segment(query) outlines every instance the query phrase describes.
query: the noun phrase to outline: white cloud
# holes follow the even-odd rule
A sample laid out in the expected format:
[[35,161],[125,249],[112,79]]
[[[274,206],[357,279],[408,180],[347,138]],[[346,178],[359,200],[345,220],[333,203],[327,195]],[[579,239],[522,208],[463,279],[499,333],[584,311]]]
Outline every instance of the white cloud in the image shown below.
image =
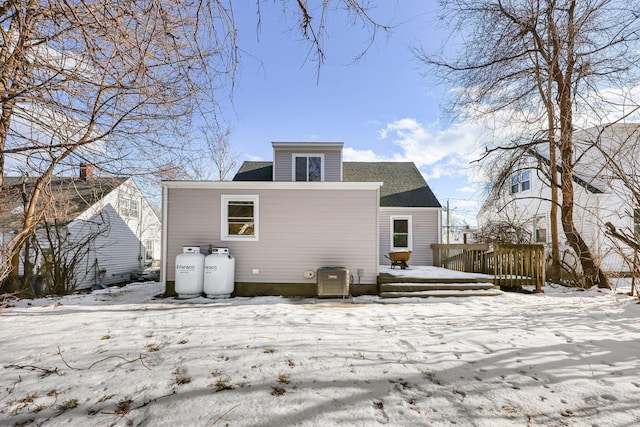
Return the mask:
[[[402,151],[394,156],[394,160],[413,161],[419,168],[434,165],[444,160],[451,166],[467,165],[477,150],[477,136],[478,132],[475,126],[466,124],[456,124],[445,130],[436,129],[435,125],[427,126],[412,118],[405,118],[389,123],[386,127],[379,131],[379,135],[382,140],[390,140],[395,145],[399,147]],[[440,175],[444,172],[440,171]]]
[[343,152],[345,160],[352,161],[410,161],[415,163],[417,167],[423,171],[426,179],[436,179],[449,176],[464,176],[471,160],[477,158],[478,129],[474,126],[469,124],[456,124],[445,130],[438,130],[435,124],[427,125],[419,122],[413,118],[403,118],[387,124],[377,132],[381,141],[388,140],[400,150],[387,155],[381,155],[370,149],[358,150],[351,147],[346,147]]
[[477,187],[468,185],[461,188],[459,188],[455,190],[456,192],[467,193],[473,193],[479,190],[478,189]]
[[373,162],[380,161],[390,161],[375,153],[371,149],[363,150],[357,150],[350,147],[345,147],[343,150],[343,157],[345,161]]
[[478,207],[480,203],[479,201],[475,200],[463,200],[457,199],[454,201],[454,205],[461,208]]

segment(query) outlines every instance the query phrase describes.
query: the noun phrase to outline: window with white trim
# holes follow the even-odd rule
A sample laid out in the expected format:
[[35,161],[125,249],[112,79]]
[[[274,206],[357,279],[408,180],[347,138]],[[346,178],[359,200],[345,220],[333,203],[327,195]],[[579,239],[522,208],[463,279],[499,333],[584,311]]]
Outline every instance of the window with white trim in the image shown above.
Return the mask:
[[633,210],[633,228],[634,234],[636,237],[640,236],[640,208],[636,208],[634,209]]
[[324,154],[292,154],[292,161],[293,181],[304,181],[315,182],[324,181]]
[[513,194],[530,190],[531,186],[531,174],[530,170],[523,170],[511,176],[511,193]]
[[155,240],[151,239],[147,239],[149,240],[145,240],[144,245],[145,249],[146,259],[152,260],[154,257]]
[[390,234],[391,238],[390,247],[392,251],[397,250],[412,250],[412,216],[390,216]]
[[259,228],[258,225],[258,215],[259,195],[221,195],[221,240],[226,241],[232,240],[243,241],[257,241]]
[[534,229],[535,243],[547,243],[547,220],[546,215],[539,215],[534,218]]
[[122,196],[118,198],[118,211],[121,216],[125,218],[139,218],[139,204],[138,200],[128,197],[124,197]]

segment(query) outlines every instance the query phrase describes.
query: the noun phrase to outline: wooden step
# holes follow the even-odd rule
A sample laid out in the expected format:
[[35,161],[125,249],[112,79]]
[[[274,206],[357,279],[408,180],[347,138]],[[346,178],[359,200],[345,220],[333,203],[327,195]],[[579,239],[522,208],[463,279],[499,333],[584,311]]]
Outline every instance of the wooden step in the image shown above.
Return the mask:
[[384,299],[391,298],[425,298],[434,297],[438,298],[455,297],[464,297],[487,296],[497,296],[502,294],[502,291],[495,289],[476,289],[472,290],[434,290],[426,291],[404,292],[381,292],[380,297]]
[[406,283],[388,283],[380,285],[380,292],[416,292],[438,290],[489,290],[487,289],[495,290],[499,290],[500,287],[491,283],[480,282],[478,283],[420,283],[414,282]]
[[471,283],[464,281],[441,283],[443,282],[435,283],[417,282],[413,281],[409,282],[404,281],[405,278],[398,278],[403,282],[385,283],[379,285],[380,296],[383,298],[408,298],[415,297],[419,298],[432,297],[456,297],[479,296],[494,296],[502,294],[500,287],[489,282],[481,282]]
[[493,284],[493,280],[492,277],[484,277],[471,275],[463,277],[452,277],[448,278],[438,277],[431,278],[421,277],[408,277],[396,276],[382,272],[378,277],[378,282],[381,286],[383,284],[403,282],[404,283],[433,283],[438,284],[447,283],[451,283],[455,284],[460,283],[486,283]]

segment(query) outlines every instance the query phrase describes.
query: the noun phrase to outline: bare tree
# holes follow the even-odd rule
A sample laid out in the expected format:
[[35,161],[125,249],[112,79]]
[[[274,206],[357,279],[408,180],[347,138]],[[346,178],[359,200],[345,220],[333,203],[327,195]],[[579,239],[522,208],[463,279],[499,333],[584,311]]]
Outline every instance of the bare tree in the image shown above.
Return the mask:
[[177,173],[186,179],[205,180],[216,180],[225,181],[238,165],[239,159],[239,155],[233,151],[230,140],[232,133],[230,128],[220,129],[218,125],[202,127],[193,137],[198,142],[189,146],[185,152],[185,160],[182,162],[184,170]]
[[618,254],[623,258],[634,278],[638,276],[640,269],[639,255],[640,251],[640,125],[635,124],[614,123],[594,130],[591,134],[583,156],[587,158],[592,167],[598,171],[601,181],[606,184],[607,188],[613,199],[608,214],[603,220],[606,233],[613,241]]
[[[591,1],[563,0],[441,0],[447,25],[455,30],[452,39],[463,47],[451,60],[445,55],[436,55],[417,50],[420,59],[442,78],[462,87],[452,105],[461,111],[497,116],[500,112],[511,134],[518,134],[515,128],[524,129],[527,136],[543,129],[552,159],[557,153],[558,181],[562,197],[559,203],[561,224],[568,242],[579,258],[587,285],[609,287],[607,278],[595,261],[593,254],[576,227],[574,216],[574,132],[580,117],[599,117],[603,107],[604,91],[624,87],[629,81],[636,82],[640,31],[640,16],[633,11],[640,10],[638,1],[596,0]],[[523,136],[514,138],[511,144],[488,147],[489,152],[517,149],[534,141]],[[551,174],[553,189],[556,175],[554,170]],[[610,103],[604,107],[612,110]]]
[[481,243],[494,243],[527,244],[531,242],[531,233],[526,225],[518,223],[511,223],[507,221],[490,221],[482,227],[478,234],[477,240]]
[[[41,260],[38,267],[29,272],[35,276],[31,288],[35,298],[42,294],[55,295],[65,295],[75,291],[78,278],[83,272],[81,268],[82,264],[86,264],[90,254],[99,249],[98,243],[100,237],[109,233],[110,225],[106,216],[102,212],[93,218],[75,226],[80,229],[74,233],[70,231],[67,224],[59,223],[56,219],[42,221],[33,243],[41,255]],[[25,265],[25,276],[27,271]]]
[[[18,257],[21,249],[42,218],[40,197],[54,175],[63,173],[80,161],[88,161],[104,172],[169,177],[180,164],[181,136],[185,135],[198,117],[217,118],[217,100],[232,93],[240,58],[233,0],[150,0],[119,2],[100,0],[73,2],[61,0],[17,0],[0,3],[0,190],[7,171],[20,169],[37,179],[27,200],[20,229],[8,245],[11,277],[9,288],[16,287]],[[326,21],[334,14],[347,15],[367,29],[371,41],[379,30],[387,29],[370,18],[368,2],[357,0],[319,0],[315,1],[279,0],[284,15],[296,22],[293,28],[309,45],[309,58],[320,66],[325,60]],[[261,8],[271,6],[260,0],[256,4],[259,28]]]

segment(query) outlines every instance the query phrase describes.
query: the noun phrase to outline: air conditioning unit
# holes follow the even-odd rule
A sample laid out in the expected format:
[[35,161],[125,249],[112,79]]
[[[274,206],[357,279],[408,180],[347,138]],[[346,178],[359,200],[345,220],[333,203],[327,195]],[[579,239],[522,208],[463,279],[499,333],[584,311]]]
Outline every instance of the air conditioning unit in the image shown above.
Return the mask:
[[318,297],[339,297],[346,298],[349,294],[349,270],[343,267],[323,267],[318,269],[316,273],[317,281],[317,287]]

